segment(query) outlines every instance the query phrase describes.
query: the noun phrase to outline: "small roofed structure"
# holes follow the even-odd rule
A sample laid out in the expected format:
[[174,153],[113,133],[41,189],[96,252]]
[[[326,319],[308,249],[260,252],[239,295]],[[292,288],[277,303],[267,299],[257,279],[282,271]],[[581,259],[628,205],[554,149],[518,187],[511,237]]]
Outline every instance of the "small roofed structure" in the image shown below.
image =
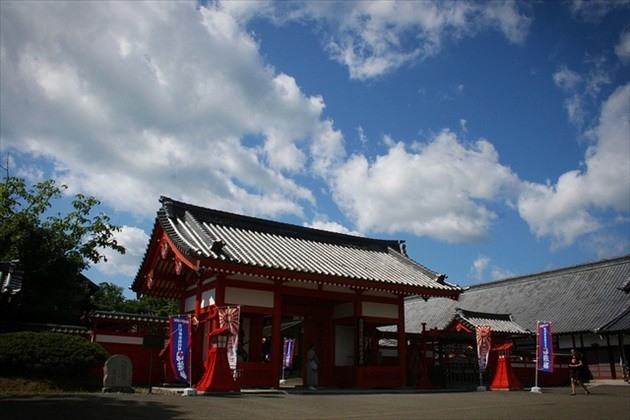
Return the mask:
[[[512,370],[508,360],[514,341],[532,335],[529,331],[514,321],[511,314],[505,314],[471,311],[457,308],[451,309],[450,321],[442,323],[443,329],[434,328],[427,330],[424,324],[419,339],[421,343],[411,351],[419,351],[418,357],[421,361],[418,370],[410,374],[418,380],[418,387],[424,389],[437,387],[444,388],[475,388],[479,383],[479,371],[476,338],[477,327],[490,327],[491,346],[486,374],[486,383],[491,383],[498,373],[501,380],[496,383],[495,389],[521,389],[522,385]],[[414,333],[410,333],[409,338],[418,336]]]
[[[237,382],[240,387],[257,386],[279,386],[282,357],[282,324],[301,321],[302,327],[295,353],[302,362],[312,341],[321,360],[320,386],[369,386],[392,387],[406,385],[406,374],[404,298],[417,295],[425,299],[438,296],[456,300],[462,289],[445,281],[445,277],[408,258],[403,241],[373,239],[331,232],[235,214],[192,205],[162,197],[148,248],[131,290],[140,295],[180,299],[182,313],[194,315],[200,324],[193,338],[193,381],[201,379],[208,346],[206,337],[213,328],[207,316],[212,306],[238,305],[241,309],[240,327],[248,359],[239,361]],[[397,341],[395,357],[389,366],[378,365],[378,358],[365,358],[365,345],[381,325],[395,325]],[[265,363],[262,356],[262,339],[265,326],[271,330],[270,363]]]
[[483,326],[491,328],[491,346],[488,365],[488,370],[491,374],[491,380],[488,388],[494,390],[509,390],[522,389],[523,386],[512,368],[510,358],[513,346],[512,339],[519,337],[525,337],[530,336],[530,332],[514,322],[510,314],[497,314],[469,311],[457,308],[456,313],[446,330],[463,332],[475,334],[477,327]]
[[456,312],[448,326],[444,329],[448,331],[463,331],[474,334],[477,326],[489,326],[494,336],[503,338],[507,337],[522,336],[529,336],[531,332],[514,322],[511,314],[497,314],[481,312],[477,312],[456,308]]

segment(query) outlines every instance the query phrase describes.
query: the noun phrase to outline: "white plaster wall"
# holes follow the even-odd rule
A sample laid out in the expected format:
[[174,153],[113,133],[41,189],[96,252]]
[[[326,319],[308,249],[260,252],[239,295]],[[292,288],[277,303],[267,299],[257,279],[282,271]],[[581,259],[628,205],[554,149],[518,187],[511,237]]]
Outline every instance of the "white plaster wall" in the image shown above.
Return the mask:
[[196,296],[194,295],[186,298],[184,304],[184,312],[190,312],[194,311],[195,307]]
[[226,277],[230,279],[245,281],[254,283],[269,284],[273,284],[273,281],[261,276],[252,276],[241,274],[236,274],[232,275]]
[[299,288],[303,289],[316,290],[318,289],[318,285],[316,283],[304,282],[293,281],[289,282],[284,282],[283,286]]
[[202,292],[201,297],[201,308],[202,308],[213,305],[217,302],[215,301],[216,297],[216,290],[217,289],[213,288]]
[[274,308],[274,295],[272,291],[253,290],[231,287],[227,287],[225,291],[225,299],[226,303],[232,304],[249,305],[270,308]]
[[364,296],[374,296],[383,297],[394,298],[398,297],[395,294],[387,292],[374,290],[369,290],[364,293]]
[[354,291],[346,287],[334,285],[324,285],[323,288],[324,291],[328,291],[342,293],[346,293],[351,294],[349,293],[354,293]]
[[[575,336],[575,346],[578,348],[582,347],[581,343],[583,342],[585,347],[593,347],[593,343],[601,347],[607,347],[607,341],[605,336],[600,337],[599,335],[595,334],[583,334],[582,338],[582,342],[578,333]],[[573,346],[573,341],[570,335],[563,335],[558,337],[559,349],[571,349]],[[619,341],[617,335],[613,335],[615,336],[610,336],[610,346],[619,346]]]
[[398,319],[398,305],[380,303],[372,302],[365,302],[365,300],[362,304],[362,316],[368,316],[386,318]]
[[354,314],[354,303],[352,302],[349,302],[340,304],[334,306],[333,317],[335,319],[343,318],[348,317],[352,317]]
[[102,334],[97,334],[94,341],[101,343],[112,343],[121,344],[142,345],[143,343],[143,337],[136,337],[122,336]]
[[337,325],[335,328],[335,366],[354,366],[354,327],[350,325]]

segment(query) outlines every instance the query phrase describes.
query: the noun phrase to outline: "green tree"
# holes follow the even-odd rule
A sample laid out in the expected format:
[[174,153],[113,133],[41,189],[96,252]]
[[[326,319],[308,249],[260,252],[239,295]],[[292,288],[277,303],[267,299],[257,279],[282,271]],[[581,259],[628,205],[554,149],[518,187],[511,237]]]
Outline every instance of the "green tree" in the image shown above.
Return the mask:
[[92,305],[98,310],[111,311],[140,314],[148,314],[162,316],[178,315],[180,312],[179,302],[177,300],[163,299],[144,296],[136,300],[129,300],[124,297],[124,291],[123,287],[106,282],[99,284],[99,289],[91,298]]
[[54,180],[47,180],[28,187],[24,179],[7,176],[0,186],[0,260],[19,260],[24,272],[21,291],[6,309],[4,315],[13,320],[39,322],[76,323],[81,313],[81,298],[88,293],[88,280],[79,274],[91,265],[107,260],[102,251],[108,248],[124,254],[125,249],[117,243],[113,234],[121,229],[111,224],[109,216],[103,213],[95,213],[94,208],[101,203],[94,197],[77,194],[72,201],[70,210],[64,214],[51,212],[54,202],[62,198],[66,185],[58,186]]
[[99,290],[90,297],[93,307],[99,310],[106,311],[110,311],[123,312],[123,308],[125,307],[126,298],[124,296],[124,288],[111,283],[104,282],[99,284]]

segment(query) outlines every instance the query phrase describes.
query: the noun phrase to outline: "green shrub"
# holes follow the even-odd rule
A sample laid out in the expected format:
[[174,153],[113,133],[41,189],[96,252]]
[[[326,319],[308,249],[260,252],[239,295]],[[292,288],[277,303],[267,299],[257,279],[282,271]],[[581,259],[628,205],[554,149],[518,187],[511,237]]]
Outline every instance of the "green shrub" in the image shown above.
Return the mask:
[[91,369],[102,366],[109,356],[100,344],[92,342],[80,336],[46,332],[18,332],[12,333],[0,334],[0,375],[5,376],[17,375],[55,377],[81,377],[86,375]]

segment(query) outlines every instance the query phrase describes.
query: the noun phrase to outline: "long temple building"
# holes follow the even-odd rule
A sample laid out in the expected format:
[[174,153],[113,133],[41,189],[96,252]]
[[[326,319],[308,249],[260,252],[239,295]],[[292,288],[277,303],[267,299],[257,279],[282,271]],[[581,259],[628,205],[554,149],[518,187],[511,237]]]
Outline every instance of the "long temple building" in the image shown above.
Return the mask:
[[[445,277],[408,258],[403,241],[373,239],[331,232],[208,209],[162,197],[149,245],[132,288],[139,295],[181,300],[181,312],[193,316],[198,323],[192,331],[192,383],[203,377],[209,335],[213,327],[207,316],[215,307],[239,306],[242,351],[237,364],[237,382],[240,387],[277,387],[281,378],[283,337],[291,330],[296,342],[296,365],[303,368],[309,346],[313,342],[320,361],[319,382],[321,386],[396,387],[407,385],[405,323],[405,298],[413,296],[457,299],[463,289],[446,281]],[[388,349],[380,348],[378,327],[395,325],[396,338]]]

